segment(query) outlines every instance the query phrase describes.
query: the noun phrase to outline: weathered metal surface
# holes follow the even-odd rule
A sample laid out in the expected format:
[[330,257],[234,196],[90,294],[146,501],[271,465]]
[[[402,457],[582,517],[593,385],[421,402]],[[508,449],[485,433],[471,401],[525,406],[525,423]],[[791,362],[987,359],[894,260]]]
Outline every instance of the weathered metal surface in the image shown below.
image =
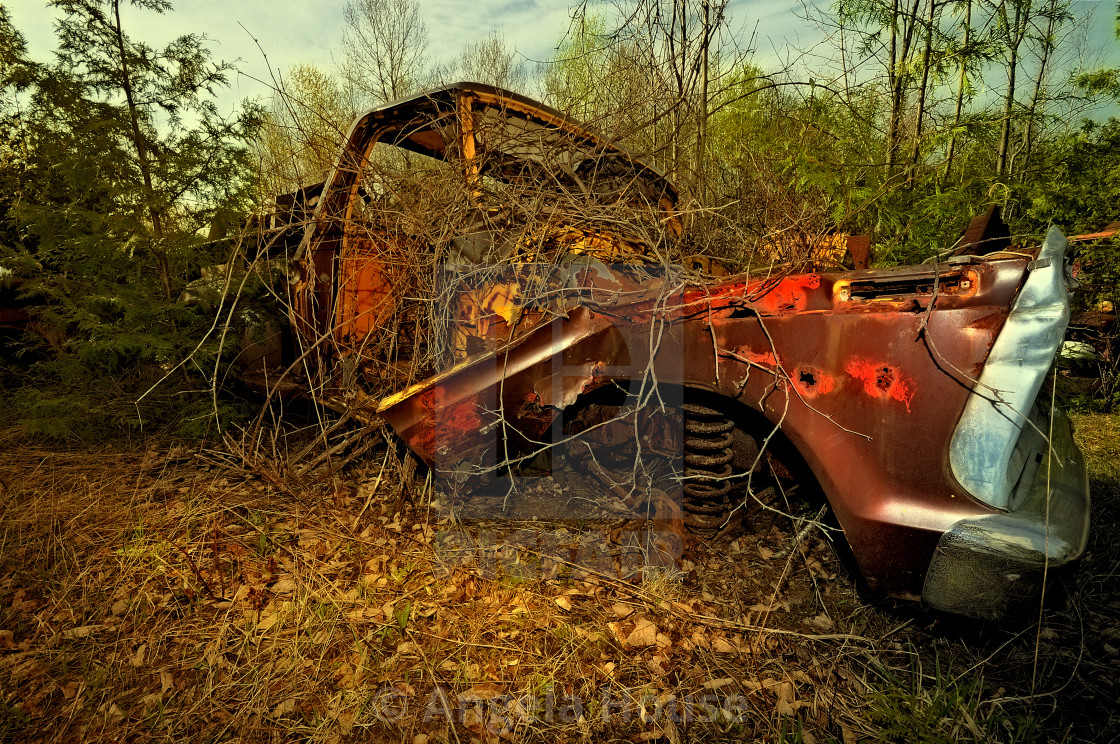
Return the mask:
[[991,205],[983,214],[973,218],[958,241],[958,246],[953,255],[988,254],[1007,249],[1011,247],[1011,236],[1010,229],[1002,219],[999,205]]
[[1063,339],[1070,313],[1066,282],[1065,237],[1053,227],[1046,238],[1037,259],[1028,265],[1029,275],[1016,298],[998,339],[992,348],[953,436],[950,448],[950,463],[957,480],[981,501],[999,509],[1008,509],[1016,485],[1023,471],[1028,449],[1022,440],[1028,416]]
[[1105,226],[1102,230],[1096,232],[1068,237],[1069,242],[1085,242],[1106,239],[1114,237],[1120,232],[1120,221],[1114,221]]
[[[517,262],[518,243],[484,215],[448,240],[470,268],[495,259],[488,281],[471,284],[467,270],[453,306],[450,367],[410,373],[421,380],[383,397],[376,409],[429,468],[456,477],[502,472],[566,441],[564,418],[579,419],[584,403],[605,389],[640,398],[656,386],[684,417],[677,433],[644,430],[641,445],[681,450],[692,515],[705,513],[705,492],[724,509],[726,464],[749,471],[760,459],[759,443],[776,427],[803,459],[833,508],[869,584],[893,595],[918,598],[926,585],[937,606],[968,613],[926,576],[936,549],[952,556],[942,560],[965,566],[975,553],[966,538],[945,543],[947,534],[982,534],[971,526],[1016,505],[987,493],[975,480],[976,463],[957,468],[950,453],[986,414],[976,379],[986,379],[993,348],[1002,349],[1009,315],[1032,303],[1041,262],[1049,260],[1060,275],[1062,256],[1028,249],[900,269],[746,276],[686,282],[679,267],[641,264],[643,239],[583,224],[551,223],[530,237],[550,251],[546,265]],[[357,121],[301,249],[302,273],[295,287],[293,323],[305,342],[320,399],[360,398],[367,410],[371,401],[346,387],[346,376],[358,367],[407,363],[408,357],[380,358],[387,341],[383,321],[402,301],[392,257],[431,249],[408,236],[370,229],[358,235],[353,218],[363,199],[356,176],[377,142],[459,163],[470,196],[486,177],[525,177],[534,149],[506,153],[489,172],[480,159],[500,118],[573,150],[613,160],[611,175],[642,182],[658,197],[648,205],[668,234],[674,232],[674,189],[660,174],[560,115],[521,97],[483,86],[460,84],[372,111]],[[1015,391],[1014,410],[1028,411],[1039,389],[1035,379],[1055,353],[1048,340],[1032,363],[1030,381],[1009,368],[993,386]],[[1022,424],[992,435],[992,468],[1004,467]],[[1074,473],[1062,481],[1069,515],[1087,514],[1087,496]],[[1087,528],[1079,523],[1062,525],[1069,551],[1054,560],[1070,560]],[[737,427],[730,458],[722,422],[756,426],[744,436]],[[622,430],[601,420],[596,442],[616,440]],[[547,301],[534,301],[524,288],[545,286]],[[1069,308],[1052,275],[1050,299]],[[606,265],[637,251],[638,265]],[[1016,345],[1029,342],[1016,320]],[[1037,529],[1037,511],[1022,517]]]
[[[538,217],[534,231],[520,235],[508,225],[507,204],[479,202],[484,180],[524,186],[527,180],[542,183],[554,179],[556,188],[579,194],[590,189],[589,202],[607,204],[637,196],[652,205],[650,223],[669,234],[679,231],[679,220],[672,211],[677,197],[675,187],[656,170],[551,109],[518,95],[480,84],[460,83],[379,107],[360,117],[351,129],[338,163],[326,181],[313,224],[308,230],[296,259],[297,274],[293,292],[293,323],[311,353],[314,369],[325,370],[324,360],[344,356],[385,356],[388,367],[408,361],[399,354],[370,346],[371,330],[381,327],[389,315],[402,309],[406,294],[415,290],[405,279],[409,262],[434,250],[415,235],[402,232],[399,226],[373,223],[358,214],[374,196],[362,179],[383,146],[454,165],[465,183],[469,207],[450,239],[449,257],[476,263],[501,259],[520,249],[548,250],[550,258],[564,253],[594,255],[600,260],[625,260],[649,249],[640,237],[558,215],[554,221]],[[493,297],[480,296],[465,286],[459,314],[471,322],[457,324],[454,344],[461,358],[471,352],[470,338],[494,338],[498,329],[510,333],[508,312],[501,325],[490,322],[503,314]],[[557,207],[540,198],[542,214]],[[319,378],[314,385],[333,385],[329,378]]]
[[[925,314],[932,295],[843,301],[837,288],[870,274],[815,274],[760,281],[741,276],[715,286],[688,289],[669,301],[650,299],[618,307],[584,306],[485,357],[460,364],[433,379],[382,402],[379,411],[430,466],[451,470],[461,462],[500,462],[484,454],[501,409],[503,422],[527,441],[538,442],[561,409],[596,386],[639,379],[650,369],[660,382],[720,393],[729,403],[760,411],[796,445],[829,497],[860,564],[872,584],[890,592],[918,594],[932,548],[943,531],[965,516],[992,512],[945,476],[948,444],[969,394],[970,376],[980,371],[1016,291],[1027,260],[1008,259],[969,267],[974,282],[968,295],[938,296],[934,313]],[[649,336],[654,327],[664,339],[665,355],[650,349]]]
[[1052,581],[1057,572],[1079,558],[1085,551],[1089,529],[1088,477],[1085,461],[1072,436],[1072,425],[1066,416],[1056,411],[1051,421],[1035,414],[1032,427],[1047,436],[1034,436],[1026,459],[1029,471],[1015,510],[965,518],[950,527],[940,538],[923,586],[922,598],[940,609],[987,619],[997,619],[1014,610],[1017,604],[1038,597],[1048,579]]

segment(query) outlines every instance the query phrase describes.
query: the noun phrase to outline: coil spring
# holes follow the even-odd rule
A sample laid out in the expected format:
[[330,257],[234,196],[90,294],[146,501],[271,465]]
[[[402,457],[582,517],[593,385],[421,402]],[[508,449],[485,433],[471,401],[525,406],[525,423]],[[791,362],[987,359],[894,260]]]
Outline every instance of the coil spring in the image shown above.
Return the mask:
[[684,404],[684,458],[683,505],[685,525],[695,534],[711,535],[718,531],[730,509],[731,476],[733,472],[732,432],[735,424],[718,410],[695,404]]

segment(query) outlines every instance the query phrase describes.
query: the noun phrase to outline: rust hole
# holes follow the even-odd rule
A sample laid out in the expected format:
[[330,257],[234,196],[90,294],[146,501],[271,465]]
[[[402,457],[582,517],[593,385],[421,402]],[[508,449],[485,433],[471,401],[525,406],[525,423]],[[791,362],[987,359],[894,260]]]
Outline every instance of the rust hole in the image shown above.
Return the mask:
[[816,377],[812,372],[803,370],[799,372],[799,381],[804,387],[810,388],[816,385]]
[[895,375],[893,370],[889,366],[884,366],[876,370],[876,386],[881,390],[886,391],[891,389],[895,381]]

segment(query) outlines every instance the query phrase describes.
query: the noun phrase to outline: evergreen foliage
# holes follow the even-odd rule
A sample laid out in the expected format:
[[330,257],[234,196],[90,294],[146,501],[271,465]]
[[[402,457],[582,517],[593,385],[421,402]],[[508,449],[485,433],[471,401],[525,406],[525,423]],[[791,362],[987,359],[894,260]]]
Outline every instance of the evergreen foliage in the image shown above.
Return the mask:
[[[199,387],[198,375],[179,375],[154,406],[136,407],[134,399],[195,347],[212,318],[177,302],[180,291],[202,266],[226,262],[228,245],[207,242],[204,231],[218,209],[249,212],[251,187],[248,143],[260,119],[251,106],[232,117],[219,117],[212,95],[227,82],[228,65],[211,62],[202,37],[186,34],[160,50],[129,38],[121,27],[118,0],[56,0],[63,15],[57,26],[58,50],[53,63],[28,61],[20,44],[6,43],[4,116],[11,134],[5,145],[4,177],[11,188],[4,212],[6,229],[0,264],[10,271],[33,321],[19,351],[24,361],[35,360],[23,387],[7,394],[9,406],[33,428],[51,435],[88,434],[90,428],[107,434],[180,414],[182,405],[172,405],[177,388]],[[195,369],[205,369],[221,350],[210,344],[195,354]],[[171,6],[161,0],[137,0],[134,4],[163,13]],[[4,17],[4,39],[19,39]]]

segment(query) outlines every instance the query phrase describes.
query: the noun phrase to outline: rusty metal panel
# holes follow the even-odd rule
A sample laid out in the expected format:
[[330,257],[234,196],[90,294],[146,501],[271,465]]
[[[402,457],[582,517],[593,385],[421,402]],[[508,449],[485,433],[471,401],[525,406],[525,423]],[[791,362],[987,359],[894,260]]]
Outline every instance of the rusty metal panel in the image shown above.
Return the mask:
[[[943,263],[869,271],[869,243],[842,234],[827,237],[834,257],[849,251],[857,269],[729,276],[709,260],[680,258],[694,273],[663,259],[661,251],[681,233],[674,188],[659,172],[543,105],[484,85],[458,84],[372,110],[356,122],[301,248],[292,319],[316,370],[312,383],[321,399],[356,398],[376,409],[427,466],[457,484],[508,474],[541,454],[573,458],[572,437],[585,436],[584,450],[632,447],[664,458],[660,494],[647,496],[662,511],[669,490],[678,495],[691,526],[715,527],[755,473],[781,478],[793,473],[771,442],[777,431],[823,490],[870,585],[897,596],[918,597],[925,591],[949,609],[951,591],[926,579],[936,553],[945,567],[966,565],[975,555],[973,536],[1000,532],[972,528],[1002,511],[955,476],[949,451],[965,411],[975,406],[986,366],[1028,277],[1037,249],[998,253],[998,212],[989,213],[964,237],[969,246],[984,245],[985,258],[961,255]],[[421,208],[446,201],[443,229],[432,233],[423,215],[401,216],[407,187],[395,194],[369,175],[392,160],[377,149],[385,144],[435,161],[458,184],[441,193],[426,179]],[[1088,500],[1075,473],[1063,482],[1072,545]],[[538,213],[515,216],[508,201],[486,202],[512,185],[529,189]],[[578,190],[586,213],[565,212],[561,204]],[[634,488],[614,482],[606,491],[626,501]]]

